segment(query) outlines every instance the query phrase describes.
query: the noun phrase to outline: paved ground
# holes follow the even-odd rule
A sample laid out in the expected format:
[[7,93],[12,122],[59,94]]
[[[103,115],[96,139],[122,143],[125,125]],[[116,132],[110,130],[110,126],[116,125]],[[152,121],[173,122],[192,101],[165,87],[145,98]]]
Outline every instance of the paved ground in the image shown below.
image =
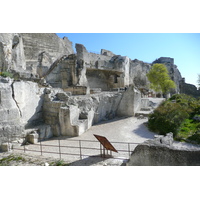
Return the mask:
[[[99,124],[92,127],[90,129],[80,136],[71,138],[65,137],[57,138],[53,138],[46,141],[42,141],[42,153],[43,157],[47,158],[49,157],[53,158],[58,159],[60,158],[59,151],[59,141],[61,146],[60,150],[62,153],[71,154],[78,154],[76,155],[61,155],[61,159],[69,163],[73,166],[82,165],[80,166],[91,165],[122,165],[125,160],[128,159],[129,155],[128,151],[130,147],[131,152],[136,147],[138,143],[141,143],[148,139],[154,138],[154,133],[150,132],[147,128],[145,124],[147,121],[147,119],[138,119],[134,117],[127,118],[120,118],[108,121],[104,123]],[[110,156],[110,150],[108,153],[109,155],[105,158],[99,157],[100,153],[100,144],[94,136],[93,134],[105,136],[119,152],[118,153],[112,152],[112,156]],[[14,150],[15,153],[22,153],[25,147],[25,153],[31,156],[36,156],[41,155],[41,147],[39,142],[37,145],[29,145],[18,147],[22,150]],[[81,147],[82,160],[80,160],[80,153],[79,144],[80,146],[79,140],[81,140]],[[35,150],[39,152],[33,152],[30,150]],[[93,149],[83,149],[85,148],[95,148]],[[44,153],[46,152],[56,152],[54,153]],[[129,143],[137,143],[135,144],[128,144]],[[72,147],[78,147],[76,148],[70,148]],[[51,146],[44,146],[49,145]]]

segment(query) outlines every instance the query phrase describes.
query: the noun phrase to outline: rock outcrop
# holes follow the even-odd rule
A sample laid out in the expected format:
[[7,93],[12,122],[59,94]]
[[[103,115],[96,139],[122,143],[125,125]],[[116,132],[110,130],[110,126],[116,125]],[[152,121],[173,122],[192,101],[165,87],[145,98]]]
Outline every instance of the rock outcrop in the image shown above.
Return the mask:
[[0,33],[0,52],[4,53],[0,56],[5,58],[0,61],[4,64],[0,66],[0,70],[5,69],[13,70],[14,72],[18,72],[30,77],[30,75],[38,75],[37,71],[45,71],[55,60],[64,55],[68,55],[74,53],[72,46],[72,44],[66,37],[62,39],[55,34],[47,33],[13,33],[9,34],[5,33]]
[[182,93],[193,96],[197,98],[200,97],[200,89],[198,89],[195,85],[189,84],[185,82],[185,78],[181,78],[183,79],[180,81],[180,93]]
[[184,146],[179,145],[179,143],[173,144],[172,138],[170,135],[165,137],[161,136],[157,137],[153,140],[149,140],[143,143],[138,145],[132,153],[130,159],[127,163],[127,166],[199,166],[200,164],[200,148],[198,147],[186,145]]
[[164,63],[167,68],[169,72],[169,74],[171,78],[176,84],[176,89],[171,90],[171,94],[180,93],[182,93],[196,97],[199,97],[200,95],[200,90],[198,90],[196,86],[191,84],[185,83],[185,78],[182,77],[180,71],[179,71],[177,66],[174,64],[174,60],[173,58],[165,57],[161,57],[153,62],[152,64],[157,63]]
[[119,116],[133,116],[137,113],[136,112],[140,110],[141,106],[141,95],[140,91],[138,91],[132,84],[123,94],[123,96],[118,107],[117,114]]
[[112,119],[117,116],[133,116],[136,111],[137,111],[138,107],[134,107],[127,113],[122,111],[124,107],[118,105],[122,104],[122,99],[125,99],[129,97],[129,102],[131,98],[131,102],[124,104],[127,108],[126,111],[128,111],[128,105],[134,104],[134,100],[138,98],[139,93],[135,92],[134,87],[130,87],[128,91],[124,92],[104,92],[97,94],[75,96],[71,96],[70,93],[68,94],[63,91],[55,89],[46,89],[45,92],[43,111],[45,123],[51,126],[55,136],[63,135],[72,136],[77,136],[83,133],[93,125],[101,121]]

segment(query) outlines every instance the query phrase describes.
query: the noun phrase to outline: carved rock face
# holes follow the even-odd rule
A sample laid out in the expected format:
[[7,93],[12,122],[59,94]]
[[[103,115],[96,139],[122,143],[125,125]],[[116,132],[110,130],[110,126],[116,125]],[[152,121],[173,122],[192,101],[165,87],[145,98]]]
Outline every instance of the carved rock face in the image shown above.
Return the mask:
[[[37,68],[39,64],[44,64],[44,67],[50,67],[51,62],[55,61],[58,58],[63,55],[68,55],[74,53],[72,46],[72,42],[69,41],[66,37],[62,39],[55,34],[51,33],[34,33],[4,34],[0,33],[0,42],[5,44],[4,51],[4,55],[1,53],[2,49],[0,44],[0,53],[3,57],[8,59],[8,68],[13,69],[16,71],[22,71],[29,72],[35,74],[37,73]],[[46,56],[41,63],[40,56],[42,52],[46,52]],[[5,54],[6,48],[10,52],[10,56]]]

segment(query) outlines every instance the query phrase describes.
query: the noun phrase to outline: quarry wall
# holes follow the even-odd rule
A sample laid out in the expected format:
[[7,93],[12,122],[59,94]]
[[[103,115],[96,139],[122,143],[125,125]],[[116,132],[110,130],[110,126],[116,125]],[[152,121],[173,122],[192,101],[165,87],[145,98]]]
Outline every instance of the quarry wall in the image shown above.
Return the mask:
[[13,79],[0,77],[0,129],[0,133],[3,137],[0,137],[0,142],[7,137],[18,136],[22,135],[25,129],[31,127],[36,126],[43,123],[42,114],[43,96],[43,92],[44,88],[39,88],[37,83],[29,81],[14,81]]
[[[71,96],[63,91],[58,92],[53,89],[47,89],[45,93],[44,99],[43,112],[45,123],[51,126],[54,136],[64,135],[73,136],[77,136],[83,133],[93,125],[102,121],[108,120],[112,119],[117,116],[132,116],[138,111],[140,103],[139,99],[141,95],[137,95],[140,93],[136,93],[134,88],[130,88],[127,92],[105,92],[97,94],[75,96]],[[135,102],[137,97],[137,105],[130,110],[129,105],[136,104]],[[125,98],[129,98],[129,102],[122,106]]]
[[[62,39],[55,34],[49,33],[9,33],[11,34],[4,33],[0,33],[0,41],[3,45],[3,49],[5,56],[5,63],[6,69],[14,70],[16,72],[23,72],[28,74],[37,75],[37,68],[47,68],[51,66],[45,64],[52,64],[55,60],[63,55],[68,55],[74,53],[72,46],[72,44],[66,37]],[[47,57],[43,57],[40,55],[45,53]],[[0,45],[0,49],[2,49],[2,45]],[[44,66],[40,65],[44,62]]]
[[[70,41],[66,37],[62,39],[55,34],[49,33],[0,33],[0,72],[8,71],[14,76],[11,78],[0,77],[0,142],[11,134],[18,135],[26,134],[26,130],[36,127],[41,135],[56,136],[63,135],[76,136],[81,134],[94,124],[104,120],[111,119],[116,116],[133,116],[141,108],[141,89],[148,90],[148,81],[146,75],[150,69],[151,64],[136,60],[132,60],[126,56],[116,55],[110,51],[102,49],[100,54],[90,53],[82,44],[76,44],[76,54],[75,54]],[[177,84],[177,88],[173,93],[182,92],[187,92],[186,88],[190,88],[185,83],[181,82],[182,78],[180,73],[172,58],[161,57],[154,62],[166,64],[171,77]]]

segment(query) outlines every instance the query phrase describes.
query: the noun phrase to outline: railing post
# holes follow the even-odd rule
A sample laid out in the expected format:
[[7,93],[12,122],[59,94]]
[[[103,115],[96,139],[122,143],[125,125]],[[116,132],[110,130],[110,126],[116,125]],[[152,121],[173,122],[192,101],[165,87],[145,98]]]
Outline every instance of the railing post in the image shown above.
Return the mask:
[[81,140],[79,140],[79,144],[80,152],[80,159],[82,159],[82,158],[81,145]]
[[129,154],[131,154],[130,149],[130,143],[128,143],[128,147],[129,159],[131,155]]
[[58,137],[59,149],[59,153],[60,159],[61,161],[61,150],[60,143],[60,139]]
[[40,146],[41,154],[42,156],[42,148],[41,139],[40,141]]
[[99,143],[100,145],[100,154],[102,158],[102,147],[101,143]]
[[[11,144],[11,149],[10,148],[10,144],[12,140],[12,138],[10,140],[10,137],[8,133],[8,150],[10,151],[12,149],[12,145]],[[12,137],[12,134],[11,136]]]
[[25,143],[26,139],[24,136],[24,152],[25,154],[25,149],[26,141]]
[[105,158],[105,147],[103,147],[103,158]]

